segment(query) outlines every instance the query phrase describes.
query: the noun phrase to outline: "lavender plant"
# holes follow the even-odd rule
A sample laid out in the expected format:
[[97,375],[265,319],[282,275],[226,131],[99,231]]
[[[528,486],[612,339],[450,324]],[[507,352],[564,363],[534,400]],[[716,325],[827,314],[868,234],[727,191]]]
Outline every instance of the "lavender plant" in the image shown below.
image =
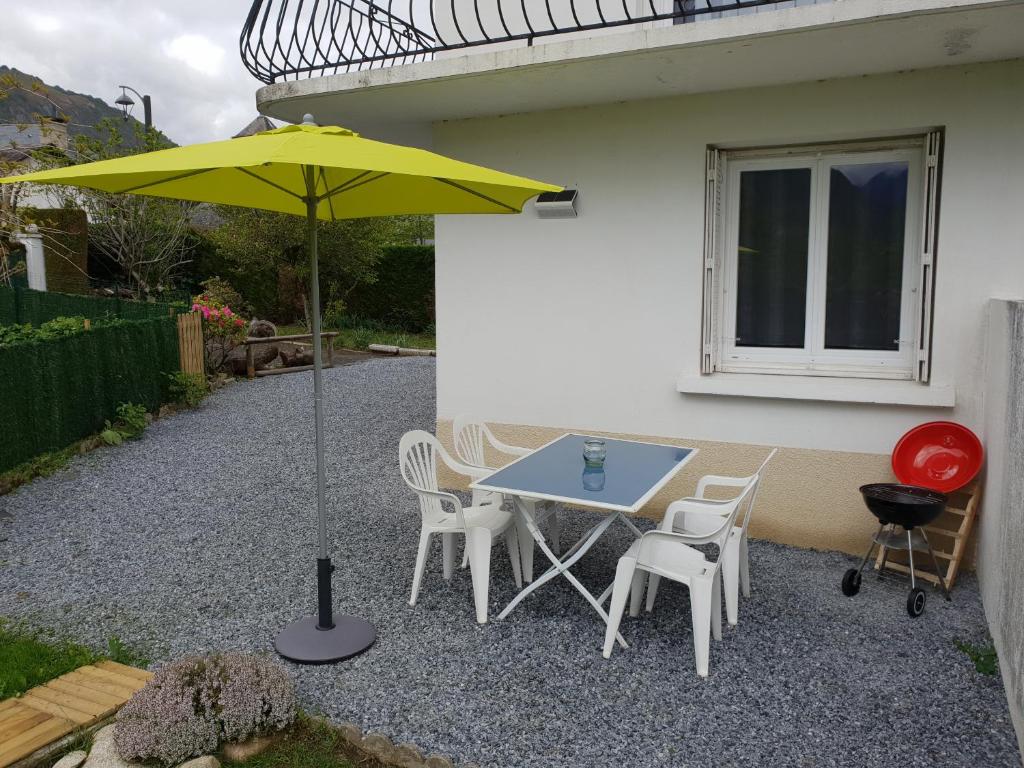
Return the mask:
[[186,658],[162,668],[118,713],[114,737],[118,751],[126,761],[155,761],[165,765],[178,764],[190,758],[215,752],[223,741],[237,741],[268,734],[289,726],[296,718],[296,698],[292,681],[279,666],[260,656],[225,653],[202,657]]

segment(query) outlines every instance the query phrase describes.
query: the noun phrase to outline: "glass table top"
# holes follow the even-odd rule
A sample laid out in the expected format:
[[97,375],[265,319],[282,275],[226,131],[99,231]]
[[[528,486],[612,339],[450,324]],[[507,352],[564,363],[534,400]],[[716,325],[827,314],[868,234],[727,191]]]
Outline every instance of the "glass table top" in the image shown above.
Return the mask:
[[577,434],[567,434],[475,483],[470,487],[536,498],[579,503],[605,508],[632,512],[638,509],[696,453],[695,449],[606,438],[607,456],[602,469],[587,467],[583,459],[583,443],[592,436]]

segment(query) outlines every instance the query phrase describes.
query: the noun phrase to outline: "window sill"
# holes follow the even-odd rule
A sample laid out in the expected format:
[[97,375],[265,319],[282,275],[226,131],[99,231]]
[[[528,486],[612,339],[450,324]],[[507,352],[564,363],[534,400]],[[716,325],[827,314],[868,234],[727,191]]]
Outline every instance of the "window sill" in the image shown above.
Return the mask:
[[951,386],[931,384],[925,385],[909,381],[875,380],[792,375],[774,375],[727,373],[716,373],[711,375],[683,376],[677,382],[677,391],[689,395],[711,395],[800,400],[952,408],[955,403],[955,389]]

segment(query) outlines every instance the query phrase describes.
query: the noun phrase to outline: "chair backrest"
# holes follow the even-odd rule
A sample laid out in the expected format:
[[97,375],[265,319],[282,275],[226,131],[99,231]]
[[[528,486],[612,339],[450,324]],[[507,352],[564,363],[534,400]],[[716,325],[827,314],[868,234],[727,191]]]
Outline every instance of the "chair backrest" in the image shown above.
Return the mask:
[[400,471],[404,480],[410,488],[416,491],[422,513],[426,515],[443,511],[440,500],[421,491],[435,492],[439,491],[437,476],[437,459],[438,453],[444,454],[444,448],[434,435],[422,430],[414,430],[404,434],[400,441],[399,452]]
[[454,419],[453,426],[453,441],[456,454],[462,461],[472,466],[481,467],[487,467],[485,455],[485,442],[488,441],[490,431],[486,424],[479,420],[465,414],[461,414]]
[[[731,534],[741,510],[756,492],[757,486],[760,480],[760,476],[756,474],[746,479],[747,482],[738,496],[726,503],[731,505],[726,520],[715,536],[712,542],[717,548],[716,567],[721,561],[727,540]],[[749,502],[745,506],[749,511]]]
[[705,499],[705,491],[708,486],[750,488],[750,493],[740,494],[746,497],[746,502],[743,508],[743,516],[739,527],[745,533],[749,523],[755,503],[760,481],[763,477],[765,468],[777,452],[778,448],[773,448],[753,475],[746,477],[733,477],[709,475],[701,478],[697,488],[697,497]]
[[742,532],[746,533],[760,486],[760,483],[764,476],[765,468],[778,451],[778,448],[772,448],[753,477],[757,478],[753,486],[753,490],[747,503],[745,512],[741,526]]

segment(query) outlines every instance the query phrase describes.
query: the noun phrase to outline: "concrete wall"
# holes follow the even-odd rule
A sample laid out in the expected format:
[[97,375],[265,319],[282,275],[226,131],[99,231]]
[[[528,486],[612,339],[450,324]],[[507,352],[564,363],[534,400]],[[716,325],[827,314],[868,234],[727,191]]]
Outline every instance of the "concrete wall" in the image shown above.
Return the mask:
[[998,653],[1003,680],[1019,741],[1024,742],[1024,301],[992,300],[989,310],[988,358],[985,374],[986,393],[985,410],[986,444],[988,454],[982,515],[979,521],[977,564],[983,599],[990,628]]
[[[759,513],[761,529],[784,541],[859,551],[868,517],[855,490],[857,483],[888,479],[887,456],[898,437],[911,426],[932,419],[953,419],[984,433],[985,306],[998,291],[1024,294],[1024,151],[1024,61],[1016,61],[436,124],[434,149],[463,159],[580,188],[580,217],[574,220],[539,220],[530,212],[521,216],[437,217],[438,417],[442,424],[464,410],[501,424],[675,438],[697,446],[716,444],[693,469],[724,471],[715,464],[757,458],[743,447],[777,445],[795,450],[772,475],[784,483]],[[945,125],[946,142],[937,274],[933,386],[955,389],[954,408],[771,398],[753,388],[747,396],[681,395],[675,388],[680,376],[699,376],[704,150],[709,143],[743,146],[884,136]],[[904,381],[905,393],[920,392],[921,385]],[[828,396],[829,380],[813,385]]]

